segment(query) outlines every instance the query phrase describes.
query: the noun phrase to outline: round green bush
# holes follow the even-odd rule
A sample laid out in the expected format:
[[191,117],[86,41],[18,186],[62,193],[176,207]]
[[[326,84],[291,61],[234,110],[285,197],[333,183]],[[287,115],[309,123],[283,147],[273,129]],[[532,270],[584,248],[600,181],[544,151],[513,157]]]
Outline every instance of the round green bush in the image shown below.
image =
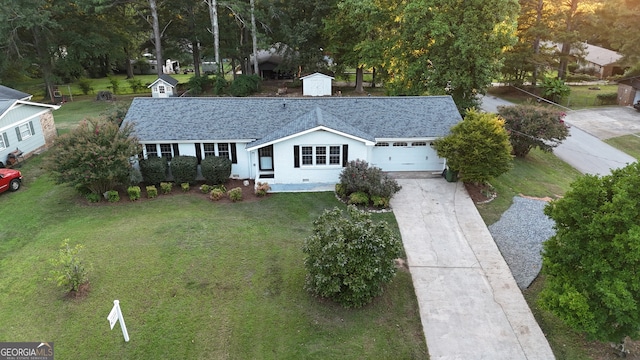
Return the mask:
[[176,156],[171,160],[170,167],[172,175],[176,184],[189,183],[195,183],[197,175],[197,158],[194,156]]
[[346,307],[360,307],[366,305],[383,292],[383,286],[392,280],[396,271],[394,260],[400,256],[402,248],[401,240],[385,221],[373,222],[370,214],[359,210],[351,204],[347,209],[347,216],[339,209],[327,210],[313,223],[313,235],[306,239],[303,249],[305,256],[304,262],[307,272],[305,288],[315,295],[332,299]]
[[139,165],[142,176],[144,180],[147,184],[151,184],[156,185],[166,180],[167,174],[167,161],[165,158],[157,157],[151,157],[147,159],[143,159],[139,160]]
[[222,184],[227,182],[231,174],[232,163],[231,160],[225,157],[208,156],[201,161],[201,168],[202,174],[205,179],[208,183],[215,184]]

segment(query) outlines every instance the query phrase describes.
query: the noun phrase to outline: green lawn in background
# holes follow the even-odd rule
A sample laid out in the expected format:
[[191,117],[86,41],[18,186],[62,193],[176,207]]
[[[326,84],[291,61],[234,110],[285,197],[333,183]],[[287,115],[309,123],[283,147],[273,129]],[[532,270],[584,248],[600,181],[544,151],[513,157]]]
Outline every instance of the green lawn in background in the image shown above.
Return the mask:
[[605,140],[606,143],[640,160],[640,134],[636,134],[634,135],[628,135],[609,139]]
[[[121,95],[116,97],[116,101],[97,101],[94,96],[76,96],[72,102],[67,102],[61,105],[61,107],[53,112],[55,124],[59,134],[63,134],[74,128],[80,121],[89,117],[96,118],[100,116],[118,103],[130,103],[135,95]],[[136,95],[149,97],[149,94]]]
[[[602,106],[597,99],[597,95],[606,93],[617,92],[617,85],[572,85],[570,95],[560,101],[560,105],[576,110],[579,109]],[[490,95],[496,96],[500,98],[517,104],[521,104],[530,101],[535,102],[537,99],[533,96],[509,86],[491,87],[486,92]],[[601,90],[591,90],[588,88],[598,88]]]
[[[325,209],[341,205],[332,193],[272,194],[260,202],[219,204],[193,193],[184,194],[176,188],[173,195],[160,195],[158,199],[130,202],[124,198],[117,204],[89,205],[70,188],[54,184],[40,167],[41,158],[36,156],[21,167],[26,182],[19,192],[0,194],[0,341],[54,341],[57,356],[62,359],[102,358],[113,359],[257,359],[411,359],[423,359],[428,357],[410,274],[401,270],[380,298],[362,309],[344,309],[328,301],[312,297],[304,290],[303,241],[310,233],[312,222]],[[65,238],[85,246],[83,257],[92,264],[89,296],[81,300],[65,299],[63,290],[44,280],[49,270],[48,259],[54,257],[60,243]],[[125,344],[118,325],[111,331],[106,318],[115,299],[119,299],[131,341]],[[373,215],[397,226],[392,213]]]

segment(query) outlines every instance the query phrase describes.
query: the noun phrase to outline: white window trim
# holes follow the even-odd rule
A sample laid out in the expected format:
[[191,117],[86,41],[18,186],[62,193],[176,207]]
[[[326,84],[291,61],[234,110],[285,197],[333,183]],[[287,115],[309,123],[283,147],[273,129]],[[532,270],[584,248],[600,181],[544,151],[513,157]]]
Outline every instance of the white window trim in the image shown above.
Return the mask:
[[0,132],[0,150],[3,150],[7,148],[7,146],[4,141],[4,132]]
[[[329,168],[342,168],[342,163],[343,149],[342,145],[334,144],[327,145],[323,144],[318,144],[314,145],[300,145],[299,152],[300,168],[318,168],[322,169]],[[311,146],[312,152],[312,164],[304,164],[303,156],[310,156],[308,155],[303,155],[303,148]],[[317,164],[317,155],[316,151],[318,147],[325,147],[325,153],[320,155],[325,155],[325,164]],[[338,157],[338,163],[334,164],[330,164],[330,158],[332,155]],[[330,154],[331,147],[337,147],[339,152],[336,154]]]
[[[33,136],[33,134],[30,127],[29,122],[26,122],[18,126],[18,128],[20,132],[20,136],[22,140],[23,141]],[[23,126],[27,127],[26,128],[26,133],[28,133],[28,135],[25,135],[25,133],[22,129]]]

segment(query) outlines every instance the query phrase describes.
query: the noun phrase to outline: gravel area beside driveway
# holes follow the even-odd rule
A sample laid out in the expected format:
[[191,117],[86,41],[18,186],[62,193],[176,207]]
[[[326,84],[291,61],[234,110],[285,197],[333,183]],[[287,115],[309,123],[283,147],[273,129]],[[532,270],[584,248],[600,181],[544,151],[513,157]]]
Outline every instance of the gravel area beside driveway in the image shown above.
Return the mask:
[[556,233],[553,228],[554,222],[544,214],[543,210],[547,203],[546,201],[526,198],[515,196],[511,207],[502,215],[499,221],[489,226],[488,228],[510,269],[520,289],[526,289],[538,275],[542,266],[542,243]]

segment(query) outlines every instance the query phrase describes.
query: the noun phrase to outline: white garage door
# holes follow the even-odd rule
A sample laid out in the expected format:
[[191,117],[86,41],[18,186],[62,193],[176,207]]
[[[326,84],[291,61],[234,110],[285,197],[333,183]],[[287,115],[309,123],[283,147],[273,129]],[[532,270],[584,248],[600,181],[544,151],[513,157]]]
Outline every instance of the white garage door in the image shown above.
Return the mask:
[[444,167],[444,160],[438,157],[435,150],[430,146],[428,142],[389,142],[387,143],[379,143],[372,149],[372,165],[379,167],[385,171],[441,171]]

